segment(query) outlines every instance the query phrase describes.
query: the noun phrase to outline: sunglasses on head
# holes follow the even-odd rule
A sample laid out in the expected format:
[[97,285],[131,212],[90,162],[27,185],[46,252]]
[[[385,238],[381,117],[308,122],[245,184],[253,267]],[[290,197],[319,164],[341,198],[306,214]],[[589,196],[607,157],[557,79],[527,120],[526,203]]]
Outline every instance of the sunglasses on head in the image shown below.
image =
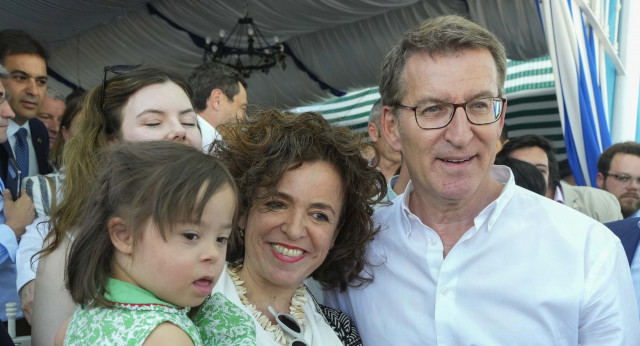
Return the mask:
[[275,317],[278,324],[282,329],[286,333],[293,337],[295,339],[289,344],[292,346],[308,346],[308,344],[302,340],[302,329],[300,325],[293,316],[285,313],[277,313],[272,306],[268,306],[269,312]]
[[104,66],[104,74],[102,82],[102,86],[100,102],[100,109],[102,110],[104,106],[105,91],[106,87],[107,78],[107,73],[110,72],[114,74],[122,74],[134,70],[142,65],[110,65],[108,66]]

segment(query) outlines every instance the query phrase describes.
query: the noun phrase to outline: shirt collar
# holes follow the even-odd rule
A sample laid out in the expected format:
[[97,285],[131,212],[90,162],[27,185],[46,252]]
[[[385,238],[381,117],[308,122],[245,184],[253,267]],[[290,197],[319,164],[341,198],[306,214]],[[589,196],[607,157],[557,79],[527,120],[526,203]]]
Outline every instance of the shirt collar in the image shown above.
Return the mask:
[[107,282],[105,296],[107,300],[117,303],[130,304],[157,304],[164,305],[175,308],[179,308],[179,307],[163,301],[159,299],[150,292],[142,288],[126,282],[111,278],[109,278]]
[[[474,219],[474,224],[478,230],[487,221],[487,231],[490,231],[504,209],[515,193],[516,189],[515,179],[510,169],[505,166],[496,165],[491,168],[491,177],[495,180],[504,185],[502,192],[497,199],[493,201],[478,214]],[[402,220],[406,236],[409,236],[411,232],[410,219],[418,218],[409,209],[409,202],[410,196],[414,189],[412,181],[409,182],[402,196],[400,205],[402,216]]]
[[12,136],[21,128],[25,128],[27,131],[27,138],[30,138],[30,130],[29,121],[25,122],[23,125],[19,125],[12,119],[8,119],[7,137],[11,137]]
[[562,204],[565,204],[564,195],[562,190],[560,184],[558,184],[555,189],[554,197],[553,200]]

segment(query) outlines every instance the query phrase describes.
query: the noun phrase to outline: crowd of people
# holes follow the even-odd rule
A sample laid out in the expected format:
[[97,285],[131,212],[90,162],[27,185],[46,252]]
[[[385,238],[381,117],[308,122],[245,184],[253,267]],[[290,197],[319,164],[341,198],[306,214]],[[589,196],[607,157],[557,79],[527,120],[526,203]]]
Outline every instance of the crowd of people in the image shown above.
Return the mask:
[[[640,345],[640,142],[617,143],[606,149],[598,162],[597,188],[574,186],[562,180],[551,142],[536,134],[509,138],[506,129],[506,53],[495,35],[459,15],[431,18],[408,31],[384,58],[379,77],[380,100],[371,109],[368,132],[371,143],[312,112],[297,114],[277,109],[248,111],[250,86],[235,70],[219,64],[204,63],[186,80],[160,68],[144,66],[105,66],[103,81],[88,91],[64,96],[47,89],[47,52],[39,42],[20,30],[0,31],[0,288],[0,343],[10,344],[5,303],[18,302],[16,334],[31,336],[32,345],[548,345]],[[362,155],[373,148],[373,158]]]

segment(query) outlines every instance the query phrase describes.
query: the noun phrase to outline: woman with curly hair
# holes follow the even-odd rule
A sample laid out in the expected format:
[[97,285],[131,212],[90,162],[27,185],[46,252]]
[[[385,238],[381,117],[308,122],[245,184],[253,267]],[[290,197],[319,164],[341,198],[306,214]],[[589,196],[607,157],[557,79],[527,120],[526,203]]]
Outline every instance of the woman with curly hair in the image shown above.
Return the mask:
[[385,178],[360,155],[364,144],[346,128],[333,127],[318,113],[295,114],[269,110],[219,128],[224,141],[215,147],[215,153],[227,166],[238,186],[240,205],[239,232],[234,232],[229,243],[226,272],[222,275],[213,293],[194,318],[205,344],[312,345],[360,344],[359,335],[346,316],[338,311],[319,305],[303,283],[310,276],[326,289],[354,287],[368,283],[373,278],[364,274],[366,247],[377,231],[371,219],[373,207],[386,192]]

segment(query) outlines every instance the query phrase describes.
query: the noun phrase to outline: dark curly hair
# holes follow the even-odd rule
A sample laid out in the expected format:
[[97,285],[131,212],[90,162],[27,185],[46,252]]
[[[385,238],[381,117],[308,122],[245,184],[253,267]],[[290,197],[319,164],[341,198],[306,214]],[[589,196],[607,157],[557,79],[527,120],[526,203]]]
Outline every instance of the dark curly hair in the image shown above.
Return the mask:
[[[343,186],[344,200],[338,223],[335,244],[324,261],[311,275],[325,289],[357,287],[370,282],[374,279],[367,273],[366,277],[361,275],[367,263],[365,253],[367,246],[379,230],[372,221],[373,206],[386,194],[386,183],[383,175],[366,161],[360,154],[363,148],[372,144],[361,142],[360,137],[351,133],[348,128],[331,126],[320,114],[311,112],[297,114],[275,110],[265,110],[245,119],[223,125],[218,128],[224,140],[213,147],[215,153],[227,166],[238,184],[240,211],[247,211],[258,202],[273,196],[279,183],[288,169],[300,166],[303,162],[326,161],[338,170]],[[234,232],[230,240],[226,261],[233,263],[242,263],[245,253],[243,239],[239,232]]]

